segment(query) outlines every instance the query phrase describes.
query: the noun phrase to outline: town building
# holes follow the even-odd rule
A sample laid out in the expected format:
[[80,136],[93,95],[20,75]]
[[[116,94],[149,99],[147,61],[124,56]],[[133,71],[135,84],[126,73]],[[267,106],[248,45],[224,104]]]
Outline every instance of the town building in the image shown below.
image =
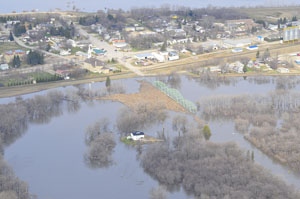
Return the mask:
[[0,70],[8,70],[9,69],[9,65],[7,64],[0,64]]
[[179,56],[177,52],[173,51],[171,51],[170,53],[169,51],[168,57],[169,55],[168,60],[171,61],[178,60],[179,58]]
[[258,48],[258,46],[256,45],[251,45],[253,46],[248,46],[247,49],[250,50],[257,50]]
[[252,43],[252,41],[248,39],[240,39],[236,40],[230,39],[226,39],[228,40],[224,40],[223,44],[224,48],[239,48],[251,45]]
[[299,40],[300,36],[300,31],[298,26],[294,26],[290,27],[284,28],[283,33],[283,41],[287,42],[292,41]]
[[282,73],[289,73],[289,70],[290,69],[281,67],[277,69],[277,72]]
[[144,53],[142,54],[138,54],[134,56],[139,60],[143,60],[152,59],[155,57],[150,53]]

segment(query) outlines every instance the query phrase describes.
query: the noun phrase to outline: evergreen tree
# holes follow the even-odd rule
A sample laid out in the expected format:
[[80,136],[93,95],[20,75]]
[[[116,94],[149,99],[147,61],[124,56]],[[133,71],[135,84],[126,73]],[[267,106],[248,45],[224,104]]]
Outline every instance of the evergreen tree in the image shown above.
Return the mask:
[[35,51],[30,51],[27,56],[27,64],[32,65],[36,65],[45,63],[44,62],[44,56],[41,54]]
[[282,23],[282,24],[286,24],[287,22],[287,20],[285,16]]
[[212,134],[211,135],[211,131],[208,125],[205,125],[203,129],[203,134],[205,139],[208,140],[209,140]]
[[17,56],[15,55],[12,60],[11,62],[11,66],[15,68],[19,68],[21,65],[21,61],[19,57],[20,56]]
[[52,46],[48,43],[46,47],[46,51],[50,51],[51,47]]
[[106,85],[107,88],[109,88],[111,84],[111,81],[109,76],[107,76],[105,85]]
[[12,32],[10,32],[9,39],[10,41],[14,41],[14,38]]
[[167,42],[165,41],[162,46],[160,50],[160,51],[164,52],[162,51],[166,51],[167,46]]
[[270,53],[268,48],[267,48],[264,53],[263,56],[263,58],[264,60],[270,57]]
[[244,73],[246,73],[248,69],[246,65],[244,65],[243,70]]
[[23,24],[18,23],[14,25],[14,29],[13,29],[15,36],[19,37],[20,36],[24,33],[26,33],[26,29],[24,24]]
[[19,56],[17,54],[16,59],[16,66],[19,68],[21,65],[21,61]]

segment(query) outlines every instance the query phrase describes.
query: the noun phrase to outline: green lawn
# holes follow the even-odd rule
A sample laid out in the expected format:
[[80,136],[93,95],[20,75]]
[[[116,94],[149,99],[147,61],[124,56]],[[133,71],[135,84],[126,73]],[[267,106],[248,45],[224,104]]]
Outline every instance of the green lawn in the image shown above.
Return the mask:
[[77,54],[75,53],[79,51],[84,52],[84,51],[82,48],[78,47],[74,47],[71,49],[71,53],[72,55]]
[[130,140],[125,137],[123,137],[122,139],[121,137],[121,142],[122,142],[128,145],[135,146],[136,144],[137,143],[132,140]]
[[0,43],[0,54],[7,52],[5,51],[14,50],[23,50],[25,51],[26,49],[18,45],[14,42],[8,42],[10,43],[4,42],[6,43]]
[[53,80],[56,76],[49,73],[44,72],[40,73],[34,72],[36,73],[31,73],[14,76],[7,77],[0,80],[0,84],[4,86],[14,86],[21,85],[32,84],[34,80],[42,82],[43,81],[55,81]]

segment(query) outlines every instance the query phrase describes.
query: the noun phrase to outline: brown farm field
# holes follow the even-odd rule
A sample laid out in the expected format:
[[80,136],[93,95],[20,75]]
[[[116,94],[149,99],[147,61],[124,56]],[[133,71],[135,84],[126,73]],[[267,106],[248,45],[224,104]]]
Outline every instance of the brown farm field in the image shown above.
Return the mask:
[[286,17],[287,18],[291,18],[294,16],[300,17],[300,7],[298,6],[290,6],[286,7],[271,7],[245,8],[241,8],[241,11],[247,14],[250,18],[266,20],[272,22],[277,22],[277,19]]

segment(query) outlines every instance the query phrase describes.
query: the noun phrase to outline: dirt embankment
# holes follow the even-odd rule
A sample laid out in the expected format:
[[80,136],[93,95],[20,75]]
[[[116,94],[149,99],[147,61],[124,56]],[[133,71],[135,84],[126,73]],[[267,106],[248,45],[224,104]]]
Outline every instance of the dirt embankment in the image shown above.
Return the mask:
[[110,100],[120,102],[127,106],[133,110],[134,110],[137,105],[141,103],[150,105],[154,107],[160,106],[168,110],[174,111],[177,112],[186,112],[184,108],[166,95],[156,88],[150,83],[146,81],[141,81],[140,84],[140,88],[138,93],[128,94],[116,94],[99,98],[97,99],[102,100]]

